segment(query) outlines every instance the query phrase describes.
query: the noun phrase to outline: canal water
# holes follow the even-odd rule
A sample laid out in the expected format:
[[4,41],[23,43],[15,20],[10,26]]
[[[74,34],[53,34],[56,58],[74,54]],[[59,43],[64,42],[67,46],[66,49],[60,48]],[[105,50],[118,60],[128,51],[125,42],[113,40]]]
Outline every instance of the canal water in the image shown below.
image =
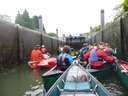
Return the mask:
[[[14,68],[16,69],[7,70],[3,72],[0,73],[0,96],[42,96],[43,91],[42,88],[42,83],[43,85],[42,81],[43,81],[41,77],[41,73],[42,74],[47,70],[30,70],[27,65],[28,64],[21,64],[21,66],[18,66]],[[107,89],[108,89],[112,96],[128,96],[128,91],[124,88],[123,87],[120,82],[119,80],[114,73],[112,75],[107,78],[107,77],[103,79],[100,79],[100,80]]]

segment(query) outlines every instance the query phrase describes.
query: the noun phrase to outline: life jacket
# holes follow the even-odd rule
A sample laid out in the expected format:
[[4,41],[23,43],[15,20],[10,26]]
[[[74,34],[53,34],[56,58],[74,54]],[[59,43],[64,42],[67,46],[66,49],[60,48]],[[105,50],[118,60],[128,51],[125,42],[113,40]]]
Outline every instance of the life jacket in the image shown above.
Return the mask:
[[38,49],[37,50],[33,49],[31,53],[31,61],[41,61],[43,58],[41,51]]
[[92,49],[90,52],[89,60],[90,64],[91,62],[98,61],[98,57],[96,53],[96,50],[98,49]]
[[89,60],[89,62],[91,66],[91,68],[96,69],[101,69],[103,67],[103,63],[102,58],[99,57],[96,52],[98,50],[96,49],[92,49],[90,53]]
[[75,51],[71,51],[70,54],[71,56],[75,56]]
[[62,53],[62,55],[61,53],[57,59],[57,65],[60,66],[69,66],[70,64],[69,59],[68,61],[68,57],[67,59],[66,56],[67,54]]

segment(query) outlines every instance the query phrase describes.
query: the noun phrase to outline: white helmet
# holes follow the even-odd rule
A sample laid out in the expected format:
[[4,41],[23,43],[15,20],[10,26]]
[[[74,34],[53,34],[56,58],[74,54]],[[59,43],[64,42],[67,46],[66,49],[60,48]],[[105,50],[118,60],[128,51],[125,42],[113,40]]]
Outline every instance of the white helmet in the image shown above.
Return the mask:
[[46,46],[44,45],[40,46],[43,48]]

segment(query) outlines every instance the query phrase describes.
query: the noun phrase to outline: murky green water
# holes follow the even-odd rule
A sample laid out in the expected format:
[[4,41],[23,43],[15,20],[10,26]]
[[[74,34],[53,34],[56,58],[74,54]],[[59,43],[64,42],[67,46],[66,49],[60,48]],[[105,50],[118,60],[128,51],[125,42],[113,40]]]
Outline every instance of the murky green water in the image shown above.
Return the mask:
[[29,95],[31,92],[39,93],[40,92],[35,91],[37,92],[34,91],[37,90],[39,91],[40,89],[40,85],[42,84],[41,73],[39,70],[30,70],[27,66],[23,65],[21,66],[14,68],[16,69],[8,70],[8,72],[1,72],[0,75],[0,96],[27,96],[24,94],[29,94],[27,95],[30,96],[32,95]]
[[112,72],[110,76],[109,74],[109,76],[104,78],[100,78],[99,80],[108,90],[111,94],[111,96],[128,96],[128,90],[123,87],[119,79],[115,73],[116,72]]
[[[14,69],[8,70],[8,72],[1,72],[0,75],[0,96],[41,96],[42,92],[42,81],[41,74],[45,72],[44,71],[36,70],[30,70],[27,66],[23,66],[26,64],[22,64],[22,66],[17,67]],[[112,96],[128,96],[128,91],[122,87],[122,86],[120,82],[117,77],[113,74],[108,78],[100,79],[100,80],[107,89],[111,92]]]

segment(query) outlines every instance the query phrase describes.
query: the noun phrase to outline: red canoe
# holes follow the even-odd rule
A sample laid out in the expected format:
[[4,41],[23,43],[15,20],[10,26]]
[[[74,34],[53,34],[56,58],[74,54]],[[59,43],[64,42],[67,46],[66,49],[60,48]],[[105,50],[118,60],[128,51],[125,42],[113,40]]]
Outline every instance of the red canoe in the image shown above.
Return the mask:
[[49,59],[44,59],[39,62],[37,61],[29,61],[28,64],[30,67],[30,68],[34,69],[32,68],[51,68],[55,66],[57,62],[56,58],[47,58]]

